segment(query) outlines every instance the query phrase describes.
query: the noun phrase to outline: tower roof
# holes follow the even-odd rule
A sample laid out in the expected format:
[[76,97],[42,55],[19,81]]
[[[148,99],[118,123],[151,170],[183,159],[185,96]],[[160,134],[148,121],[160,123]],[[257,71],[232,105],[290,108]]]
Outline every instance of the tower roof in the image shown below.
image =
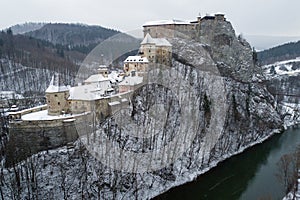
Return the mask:
[[145,37],[141,43],[141,45],[150,44],[155,44],[157,46],[173,46],[164,38],[152,38],[150,34],[148,32]]
[[63,84],[63,83],[62,79],[58,73],[55,73],[55,75],[53,75],[50,83],[48,88],[47,88],[45,92],[48,93],[64,92],[69,90],[69,88]]
[[148,32],[145,37],[141,43],[142,44],[155,44],[155,41],[154,40]]

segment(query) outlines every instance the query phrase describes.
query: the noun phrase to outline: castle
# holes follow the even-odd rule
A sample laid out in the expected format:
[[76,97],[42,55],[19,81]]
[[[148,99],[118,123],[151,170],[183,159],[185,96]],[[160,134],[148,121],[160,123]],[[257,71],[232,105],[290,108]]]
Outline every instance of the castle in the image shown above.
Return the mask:
[[142,85],[145,74],[146,76],[150,65],[156,63],[170,66],[172,57],[172,45],[164,38],[154,38],[147,34],[141,44],[138,55],[130,56],[125,59],[123,68],[126,76],[121,73],[114,71],[110,73],[108,68],[102,65],[97,69],[98,73],[91,75],[81,83],[73,87],[65,85],[59,74],[55,74],[52,78],[48,87],[45,92],[46,101],[47,105],[45,105],[29,109],[9,113],[10,117],[11,125],[24,126],[32,127],[36,125],[43,126],[48,123],[46,126],[50,126],[54,127],[65,122],[70,122],[71,119],[77,119],[84,115],[94,113],[97,119],[102,120],[108,116],[112,115],[116,111],[121,108],[127,106],[130,101],[130,94],[136,89]]
[[[101,120],[111,115],[116,111],[121,108],[128,105],[130,101],[130,94],[136,89],[141,86],[143,82],[143,78],[151,68],[152,64],[158,64],[164,66],[172,66],[172,46],[169,40],[175,37],[196,37],[201,25],[208,21],[216,24],[220,22],[226,21],[224,14],[218,13],[213,16],[197,17],[197,21],[166,20],[162,21],[148,22],[143,25],[144,38],[140,45],[138,55],[129,56],[125,59],[123,68],[125,75],[115,72],[110,74],[108,68],[104,66],[100,66],[97,74],[93,74],[80,84],[72,87],[64,85],[58,74],[53,77],[46,91],[46,105],[41,106],[23,111],[11,112],[10,115],[11,122],[22,121],[33,122],[31,121],[40,122],[51,121],[55,120],[59,123],[67,120],[74,119],[83,115],[93,113],[97,118]],[[38,112],[43,112],[43,115],[37,115]]]
[[[209,41],[211,35],[210,32],[215,26],[223,26],[226,19],[223,14],[217,14],[213,16],[198,17],[196,21],[181,21],[177,20],[150,22],[144,24],[144,38],[142,41],[137,55],[132,55],[124,59],[123,72],[110,71],[106,66],[99,66],[98,71],[88,77],[79,84],[73,87],[65,85],[59,74],[55,74],[50,81],[49,87],[45,90],[46,104],[19,111],[11,109],[8,113],[9,119],[10,137],[15,139],[10,140],[12,146],[17,145],[19,156],[23,158],[33,153],[69,144],[76,140],[81,129],[88,133],[90,128],[93,129],[106,118],[115,114],[124,108],[127,109],[131,102],[133,91],[142,86],[147,77],[149,71],[156,65],[160,67],[172,66],[172,54],[173,54],[171,42],[174,37],[198,39],[204,42]],[[30,151],[25,150],[30,146]],[[16,159],[15,155],[10,155]],[[77,124],[81,126],[74,126]]]

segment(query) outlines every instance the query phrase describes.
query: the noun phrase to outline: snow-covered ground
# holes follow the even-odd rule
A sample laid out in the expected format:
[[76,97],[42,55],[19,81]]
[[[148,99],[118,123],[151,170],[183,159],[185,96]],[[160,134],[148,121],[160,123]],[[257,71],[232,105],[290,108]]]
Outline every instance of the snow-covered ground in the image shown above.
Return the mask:
[[275,63],[262,66],[262,70],[263,69],[266,76],[268,78],[280,75],[298,75],[300,72],[300,66],[299,68],[300,62],[300,57],[295,58],[297,59],[292,59],[283,61],[275,62]]
[[43,111],[39,111],[23,115],[22,118],[23,121],[29,121],[46,120],[50,120],[67,119],[84,115],[89,114],[87,113],[76,114],[70,115],[72,114],[66,114],[55,116],[48,115],[48,111],[46,110],[41,110]]

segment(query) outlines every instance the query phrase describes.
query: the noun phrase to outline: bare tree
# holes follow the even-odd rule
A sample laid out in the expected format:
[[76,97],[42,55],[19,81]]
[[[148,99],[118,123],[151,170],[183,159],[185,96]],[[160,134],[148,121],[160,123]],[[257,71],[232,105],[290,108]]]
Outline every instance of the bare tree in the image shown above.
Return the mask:
[[284,191],[286,194],[294,190],[297,178],[297,160],[295,159],[296,153],[291,153],[293,154],[284,154],[280,159],[277,164],[278,168],[278,172],[276,175],[278,179],[283,186],[284,187]]

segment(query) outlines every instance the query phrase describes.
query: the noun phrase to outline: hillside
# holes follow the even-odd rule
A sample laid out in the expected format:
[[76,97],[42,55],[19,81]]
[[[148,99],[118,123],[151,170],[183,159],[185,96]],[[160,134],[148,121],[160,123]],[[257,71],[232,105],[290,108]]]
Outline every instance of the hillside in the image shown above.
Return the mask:
[[282,61],[292,59],[294,59],[300,56],[300,41],[296,42],[292,42],[281,45],[270,49],[259,52],[258,53],[258,58],[259,62],[263,65],[274,63],[278,61]]
[[43,26],[39,29],[29,32],[25,33],[25,35],[50,42],[54,44],[58,44],[74,46],[81,45],[87,45],[93,43],[102,41],[107,38],[119,33],[121,32],[115,30],[104,28],[100,26],[91,26],[79,24],[74,24],[54,23],[54,24],[50,23]]
[[12,31],[14,35],[28,33],[26,32],[34,31],[43,27],[46,23],[39,23],[29,22],[27,23],[14,25],[9,28],[12,30]]
[[92,26],[81,24],[50,23],[45,25],[39,29],[29,32],[25,33],[25,35],[30,37],[49,42],[61,49],[66,50],[71,50],[85,54],[90,53],[97,45],[106,40],[110,38],[109,46],[106,48],[107,50],[103,52],[104,58],[108,58],[110,64],[113,57],[112,52],[116,52],[121,46],[125,48],[132,48],[132,44],[134,47],[138,47],[140,40],[121,32],[111,29],[106,28],[99,26]]
[[[37,30],[24,34],[14,34],[12,29],[0,32],[0,69],[1,73],[0,82],[0,90],[12,90],[23,93],[29,90],[43,93],[54,72],[58,72],[63,74],[67,84],[72,84],[78,70],[82,62],[86,57],[97,45],[101,43],[100,47],[102,58],[97,57],[95,60],[98,64],[103,64],[117,66],[122,66],[122,62],[128,54],[122,54],[123,49],[131,49],[137,51],[140,41],[126,34],[116,31],[100,27],[75,24],[48,24]],[[54,37],[47,38],[47,34]],[[39,77],[37,80],[32,77]],[[17,80],[17,84],[12,83]],[[36,84],[31,84],[33,80]]]
[[72,79],[69,77],[74,77],[79,67],[79,63],[84,59],[85,55],[75,51],[70,51],[61,49],[48,42],[35,39],[22,35],[13,35],[9,29],[7,32],[0,32],[0,69],[1,73],[0,80],[0,90],[12,90],[23,93],[30,90],[41,92],[44,90],[53,73],[58,72],[64,74],[67,82],[70,83]]

